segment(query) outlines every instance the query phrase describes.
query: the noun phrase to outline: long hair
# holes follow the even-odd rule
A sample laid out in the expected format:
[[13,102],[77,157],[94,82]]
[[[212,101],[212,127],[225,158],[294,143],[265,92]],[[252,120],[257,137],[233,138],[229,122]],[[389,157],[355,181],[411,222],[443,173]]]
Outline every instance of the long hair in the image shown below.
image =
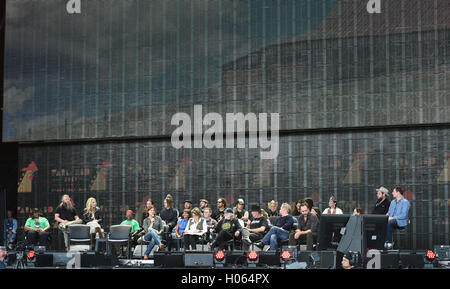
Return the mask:
[[[73,211],[74,207],[73,202],[69,195],[68,194],[64,194],[66,195],[63,195],[61,199],[61,204],[59,205],[63,206],[70,211]],[[66,204],[63,200],[65,196],[69,197],[70,201],[67,203]]]
[[96,199],[92,197],[88,199],[86,203],[85,213],[94,214],[96,213],[96,207],[92,207],[92,203],[97,201],[96,200]]

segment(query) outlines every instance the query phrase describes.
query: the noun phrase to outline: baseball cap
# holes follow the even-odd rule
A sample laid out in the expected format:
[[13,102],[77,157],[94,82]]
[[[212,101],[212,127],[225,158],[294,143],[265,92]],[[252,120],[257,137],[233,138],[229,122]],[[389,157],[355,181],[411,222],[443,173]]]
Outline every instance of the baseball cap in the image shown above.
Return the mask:
[[240,197],[237,201],[238,204],[245,204],[244,200],[241,198]]
[[231,208],[227,208],[224,212],[225,213],[233,213],[233,210]]

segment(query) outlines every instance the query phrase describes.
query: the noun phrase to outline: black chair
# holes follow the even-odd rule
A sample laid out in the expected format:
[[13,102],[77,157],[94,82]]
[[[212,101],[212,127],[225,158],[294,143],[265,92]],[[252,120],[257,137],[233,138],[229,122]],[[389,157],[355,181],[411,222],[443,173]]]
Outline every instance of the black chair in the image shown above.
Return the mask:
[[71,243],[91,243],[90,226],[82,224],[74,224],[69,226],[68,225],[69,235],[69,248],[68,248],[70,251],[70,247]]
[[127,245],[127,254],[129,259],[131,259],[131,226],[123,225],[114,225],[110,227],[110,231],[107,238],[108,249],[106,250],[109,250],[109,244],[111,243],[121,245]]

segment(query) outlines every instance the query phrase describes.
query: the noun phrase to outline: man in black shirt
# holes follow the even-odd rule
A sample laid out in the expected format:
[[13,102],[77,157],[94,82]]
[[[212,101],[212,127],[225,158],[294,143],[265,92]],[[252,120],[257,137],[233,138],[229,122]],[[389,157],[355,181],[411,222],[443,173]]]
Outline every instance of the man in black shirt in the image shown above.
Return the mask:
[[255,245],[262,249],[266,244],[270,245],[270,250],[274,251],[277,250],[278,245],[278,241],[285,240],[289,240],[289,233],[293,227],[294,219],[289,213],[291,209],[290,205],[286,203],[282,203],[280,210],[280,216],[274,225],[264,237],[261,242],[255,243]]
[[81,224],[84,222],[78,217],[76,209],[72,204],[72,200],[68,194],[62,196],[62,201],[55,211],[55,217],[54,215],[55,220],[59,222],[58,228],[63,232],[66,251],[69,247],[68,227],[73,224]]
[[211,245],[211,248],[219,247],[220,250],[223,250],[225,248],[226,244],[229,240],[233,239],[233,236],[239,237],[242,228],[237,218],[233,218],[233,211],[230,207],[224,211],[224,218],[221,219],[214,229],[209,230],[212,233],[217,233],[217,237]]
[[269,228],[267,220],[261,213],[261,208],[257,205],[253,205],[251,208],[251,212],[252,218],[247,221],[247,227],[243,228],[242,232],[243,250],[248,251],[251,243],[261,240],[264,236],[264,234]]
[[389,193],[389,192],[385,187],[381,187],[375,191],[377,191],[377,202],[371,214],[386,215],[389,209],[390,204],[388,199]]
[[309,205],[306,203],[302,203],[300,207],[301,211],[301,215],[299,217],[298,222],[299,220],[298,228],[294,234],[290,234],[290,238],[289,245],[294,246],[298,244],[307,244],[307,250],[313,250],[313,245],[316,240],[317,232],[319,223],[318,219],[315,215],[310,212]]
[[212,217],[214,219],[219,222],[223,217],[224,216],[224,212],[227,207],[227,203],[225,199],[223,198],[219,198],[217,202],[217,209],[213,212]]

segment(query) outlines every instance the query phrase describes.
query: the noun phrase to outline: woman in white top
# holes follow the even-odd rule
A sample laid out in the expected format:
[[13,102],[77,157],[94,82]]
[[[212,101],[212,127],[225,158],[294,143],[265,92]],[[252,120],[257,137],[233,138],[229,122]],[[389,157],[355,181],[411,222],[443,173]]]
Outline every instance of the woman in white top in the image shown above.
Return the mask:
[[192,218],[190,218],[184,232],[184,242],[185,250],[190,250],[190,247],[192,247],[192,250],[196,250],[196,245],[199,240],[201,236],[207,232],[207,227],[206,220],[202,216],[202,214],[199,208],[195,208],[191,211],[192,215]]
[[329,208],[325,209],[322,214],[343,214],[342,210],[336,206],[337,202],[336,198],[332,195],[329,200]]

